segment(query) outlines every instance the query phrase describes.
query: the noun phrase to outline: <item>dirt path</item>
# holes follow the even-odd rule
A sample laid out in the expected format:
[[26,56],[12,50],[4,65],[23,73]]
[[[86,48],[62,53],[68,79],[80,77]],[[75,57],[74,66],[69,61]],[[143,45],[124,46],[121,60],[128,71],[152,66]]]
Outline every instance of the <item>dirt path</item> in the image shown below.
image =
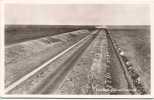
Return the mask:
[[105,33],[102,31],[100,31],[98,36],[96,38],[87,49],[83,54],[79,60],[77,61],[72,70],[67,76],[66,78],[59,88],[55,93],[56,94],[102,94],[102,90],[100,89],[103,89],[104,81],[104,74],[106,67],[106,58],[107,46],[107,42],[105,38]]

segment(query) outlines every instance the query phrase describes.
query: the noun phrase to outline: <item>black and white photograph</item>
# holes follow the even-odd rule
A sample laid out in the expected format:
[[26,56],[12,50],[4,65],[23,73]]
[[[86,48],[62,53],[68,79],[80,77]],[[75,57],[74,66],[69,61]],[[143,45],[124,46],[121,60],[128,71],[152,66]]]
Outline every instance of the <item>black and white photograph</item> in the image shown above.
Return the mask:
[[4,79],[4,94],[9,95],[151,95],[151,39],[150,8],[148,4],[37,4],[9,3],[4,5]]

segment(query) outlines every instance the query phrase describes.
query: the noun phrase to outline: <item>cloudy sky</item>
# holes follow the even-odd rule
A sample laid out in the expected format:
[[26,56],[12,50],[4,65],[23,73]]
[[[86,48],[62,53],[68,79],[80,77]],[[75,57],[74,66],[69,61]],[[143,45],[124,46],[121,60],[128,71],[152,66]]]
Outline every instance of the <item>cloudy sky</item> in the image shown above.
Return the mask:
[[149,5],[137,5],[133,4],[131,5],[125,4],[127,5],[113,4],[76,4],[72,5],[66,4],[61,4],[57,5],[53,4],[6,4],[5,7],[5,23],[8,24],[44,24],[59,25],[72,25],[70,24],[76,25],[74,24],[83,25],[89,25],[87,24],[94,25],[149,25],[150,23],[150,10],[148,6]]

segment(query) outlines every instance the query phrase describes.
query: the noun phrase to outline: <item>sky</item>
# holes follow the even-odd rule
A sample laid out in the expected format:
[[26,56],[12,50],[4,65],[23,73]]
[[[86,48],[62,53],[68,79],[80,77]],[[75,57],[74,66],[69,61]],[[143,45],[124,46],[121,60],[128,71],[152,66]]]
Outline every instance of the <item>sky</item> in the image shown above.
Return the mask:
[[6,4],[5,7],[5,24],[37,24],[42,25],[40,24],[47,25],[150,25],[150,9],[148,5],[138,4],[89,4]]

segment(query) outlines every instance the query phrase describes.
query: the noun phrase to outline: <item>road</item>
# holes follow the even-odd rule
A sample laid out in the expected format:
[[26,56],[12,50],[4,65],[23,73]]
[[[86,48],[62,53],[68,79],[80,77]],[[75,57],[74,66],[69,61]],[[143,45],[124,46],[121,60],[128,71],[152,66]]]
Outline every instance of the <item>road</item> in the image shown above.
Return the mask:
[[99,95],[106,94],[115,94],[121,95],[136,94],[146,94],[146,92],[142,92],[141,87],[136,86],[134,82],[136,82],[136,81],[139,77],[136,78],[136,80],[133,79],[131,74],[126,65],[126,63],[122,57],[121,54],[118,49],[116,45],[115,47],[116,42],[114,42],[107,30],[101,29],[96,29],[96,30],[92,32],[88,35],[76,43],[55,56],[25,75],[13,83],[7,86],[6,89],[5,93],[10,94],[95,94]]

